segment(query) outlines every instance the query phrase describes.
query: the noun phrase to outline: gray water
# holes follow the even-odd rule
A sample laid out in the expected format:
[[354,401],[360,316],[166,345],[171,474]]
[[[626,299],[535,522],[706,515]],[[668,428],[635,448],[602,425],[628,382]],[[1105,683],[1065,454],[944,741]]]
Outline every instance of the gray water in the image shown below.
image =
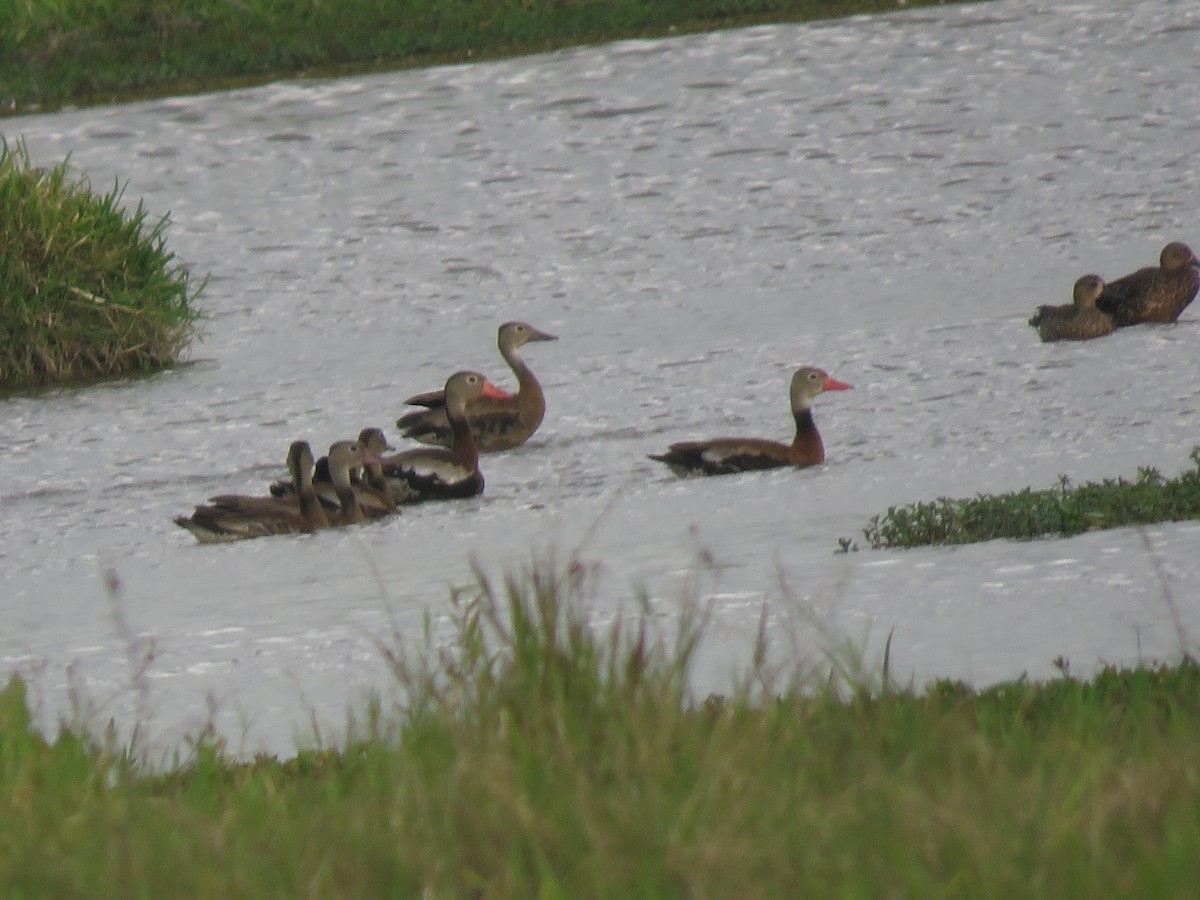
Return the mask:
[[[713,616],[696,689],[720,689],[742,668],[764,607],[779,656],[849,638],[874,660],[890,631],[892,672],[909,679],[1047,677],[1061,654],[1082,674],[1102,664],[1176,658],[1200,631],[1198,524],[1100,532],[1072,539],[909,551],[832,552],[890,504],[1132,474],[1142,464],[1177,473],[1199,441],[1196,310],[1173,326],[1141,326],[1086,345],[1042,345],[1024,321],[1038,303],[1068,302],[1074,278],[1091,270],[1110,278],[1153,262],[1169,239],[1200,245],[1200,5],[1162,0],[997,3],[609,45],[502,62],[269,87],[3,120],[4,137],[24,136],[38,165],[70,158],[102,190],[119,181],[156,216],[170,212],[169,246],[208,284],[201,303],[210,318],[188,366],[154,377],[0,400],[1,666],[27,675],[44,722],[73,711],[90,724],[143,722],[166,746],[212,717],[235,749],[286,751],[320,733],[337,738],[347,709],[391,685],[376,642],[419,636],[423,615],[443,629],[452,587],[471,583],[471,559],[495,576],[549,551],[599,564],[598,621],[645,589],[667,630],[690,594]],[[494,346],[497,324],[521,318],[562,338],[525,349],[549,396],[547,422],[525,448],[485,459],[486,495],[335,533],[202,547],[169,520],[217,491],[261,492],[298,436],[322,447],[369,424],[391,427],[407,394],[437,387],[454,368],[477,367],[512,387]],[[820,469],[681,481],[644,457],[676,439],[743,433],[788,437],[787,376],[797,364],[820,364],[856,390],[819,397],[815,411],[830,457]]]

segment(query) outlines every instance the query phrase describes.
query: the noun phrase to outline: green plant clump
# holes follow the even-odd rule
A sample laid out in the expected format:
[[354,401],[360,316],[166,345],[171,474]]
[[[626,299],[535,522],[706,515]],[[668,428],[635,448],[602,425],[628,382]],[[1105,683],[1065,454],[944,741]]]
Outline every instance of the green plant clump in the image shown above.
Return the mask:
[[201,289],[189,290],[189,273],[165,247],[166,217],[151,225],[141,203],[131,214],[120,207],[122,193],[118,186],[103,196],[92,192],[85,178],[71,179],[66,160],[52,169],[34,168],[23,143],[0,142],[0,337],[0,387],[9,388],[151,371],[174,363],[192,335],[198,314],[192,305]]
[[980,691],[946,680],[919,692],[894,686],[886,670],[863,681],[771,670],[760,642],[748,672],[726,696],[693,700],[686,679],[703,631],[702,616],[684,616],[678,633],[663,636],[647,606],[601,629],[588,624],[594,598],[587,569],[574,563],[559,572],[541,568],[459,596],[453,636],[408,650],[384,649],[407,700],[395,709],[373,700],[341,749],[308,749],[289,759],[232,760],[211,732],[194,741],[190,759],[155,771],[129,752],[66,728],[51,742],[32,729],[22,682],[12,681],[0,697],[0,883],[12,897],[153,897],[158,898],[361,897],[614,898],[919,896],[994,897],[1192,896],[1200,870],[1200,667],[1186,657],[1175,666],[1107,669],[1087,681],[1065,676],[1040,685],[1020,680]]
[[[1070,536],[1093,530],[1200,518],[1200,445],[1189,455],[1195,467],[1169,480],[1152,468],[1140,468],[1134,481],[1119,478],[1074,485],[1063,475],[1057,488],[1037,491],[1027,488],[1014,493],[982,494],[966,499],[939,498],[931,502],[919,502],[900,507],[890,507],[884,516],[874,516],[862,534],[873,549],[930,545],[962,544],[1002,538],[1027,539],[1045,535]],[[851,549],[852,543],[843,538],[840,549]]]

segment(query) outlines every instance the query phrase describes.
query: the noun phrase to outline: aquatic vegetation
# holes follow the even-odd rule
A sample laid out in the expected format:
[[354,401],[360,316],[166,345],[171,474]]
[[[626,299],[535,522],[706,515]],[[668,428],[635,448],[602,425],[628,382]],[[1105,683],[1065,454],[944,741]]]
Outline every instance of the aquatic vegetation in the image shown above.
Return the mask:
[[166,217],[153,223],[140,203],[131,211],[121,208],[122,192],[118,185],[106,194],[94,194],[86,178],[73,176],[66,160],[51,169],[32,167],[26,146],[0,142],[0,338],[0,387],[15,387],[149,371],[172,364],[191,338],[198,315],[193,304],[202,287],[192,287],[188,271],[165,246]]
[[[1200,518],[1200,445],[1189,456],[1195,467],[1169,479],[1152,468],[1140,467],[1134,481],[1118,478],[1076,485],[1063,475],[1057,487],[1036,491],[1030,488],[1003,494],[979,494],[972,498],[944,498],[889,508],[885,515],[873,517],[862,533],[868,545],[874,549],[970,543],[1001,538],[1032,538],[1046,535],[1069,536],[1092,530]],[[840,551],[856,549],[851,540],[844,538],[839,541]]]
[[746,672],[725,696],[692,697],[685,677],[704,634],[704,616],[684,609],[678,630],[665,635],[645,603],[603,628],[590,624],[595,569],[573,560],[562,568],[539,564],[496,583],[486,577],[454,596],[454,630],[449,639],[381,642],[406,701],[394,707],[375,697],[353,718],[344,746],[303,749],[292,758],[234,759],[211,729],[194,737],[187,758],[154,768],[139,753],[66,726],[48,740],[32,727],[24,684],[14,678],[0,694],[0,817],[14,825],[0,848],[0,880],[13,896],[278,897],[617,897],[931,895],[1054,897],[1105,895],[1115,883],[1130,895],[1188,896],[1200,854],[1200,774],[1194,749],[1200,737],[1200,666],[1186,656],[1175,665],[1103,670],[1083,681],[1058,660],[1062,676],[1041,684],[1020,680],[981,690],[953,681],[938,681],[919,692],[882,677],[853,683],[803,667],[777,672],[766,661],[764,631]]
[[56,107],[66,102],[103,102],[136,94],[179,93],[312,72],[331,74],[536,53],[565,46],[769,22],[810,20],[941,4],[947,0],[676,0],[476,0],[381,3],[376,0],[341,0],[337,3],[289,0],[191,0],[187,4],[129,0],[98,3],[67,0],[31,2],[0,4],[0,114]]

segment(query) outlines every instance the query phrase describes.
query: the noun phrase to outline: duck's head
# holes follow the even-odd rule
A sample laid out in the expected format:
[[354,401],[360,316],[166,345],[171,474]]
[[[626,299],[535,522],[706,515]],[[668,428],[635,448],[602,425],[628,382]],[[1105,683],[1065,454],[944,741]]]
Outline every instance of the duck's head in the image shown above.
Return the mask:
[[1088,274],[1078,278],[1074,285],[1073,298],[1075,305],[1082,308],[1093,307],[1103,291],[1106,282],[1097,274]]
[[530,342],[559,340],[557,336],[544,332],[525,322],[513,321],[502,324],[498,331],[498,344],[502,349],[506,347],[516,348]]
[[376,427],[368,427],[361,430],[358,436],[357,442],[362,445],[365,451],[377,457],[386,452],[395,449],[388,442],[382,430]]
[[1191,267],[1200,268],[1200,262],[1187,244],[1180,242],[1173,242],[1166,245],[1160,253],[1160,264],[1163,269],[1172,270],[1181,270]]
[[303,440],[297,440],[290,445],[287,457],[287,467],[294,480],[299,478],[302,473],[311,473],[314,466],[314,455],[308,442]]
[[818,394],[827,391],[838,391],[851,389],[852,385],[836,380],[822,369],[815,367],[802,367],[793,374],[791,382],[790,393],[793,409],[802,409],[807,407]]
[[328,464],[331,473],[347,472],[362,465],[366,459],[366,455],[363,445],[356,441],[344,440],[335,442],[330,446],[328,454]]
[[475,371],[459,371],[450,376],[445,385],[445,393],[447,404],[456,403],[464,404],[479,397],[502,399],[508,395],[480,373]]

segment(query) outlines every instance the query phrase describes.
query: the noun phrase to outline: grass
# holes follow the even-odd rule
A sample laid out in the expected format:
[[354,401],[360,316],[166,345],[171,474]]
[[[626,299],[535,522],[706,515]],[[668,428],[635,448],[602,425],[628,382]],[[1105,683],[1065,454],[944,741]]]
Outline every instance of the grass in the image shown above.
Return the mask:
[[938,4],[945,0],[570,0],[294,0],[187,0],[17,0],[0,6],[0,109],[10,114],[56,108],[65,103],[109,102],[134,96],[195,91],[307,73],[330,74],[533,53],[571,45],[770,22],[799,21]]
[[[899,507],[890,507],[883,516],[874,516],[862,533],[868,545],[873,549],[973,543],[1001,538],[1028,539],[1048,535],[1066,537],[1093,530],[1200,518],[1200,446],[1189,455],[1194,467],[1173,478],[1166,478],[1153,468],[1140,468],[1134,481],[1118,478],[1075,485],[1064,475],[1056,488],[1035,491],[1030,488],[1004,494],[979,494],[972,498],[939,498],[931,502],[919,502]],[[843,537],[839,542],[841,551],[857,549],[855,542]]]
[[122,193],[118,186],[105,194],[94,194],[85,178],[72,177],[66,160],[51,169],[33,167],[23,142],[12,145],[0,140],[0,324],[0,387],[9,388],[145,372],[173,364],[192,335],[198,314],[192,305],[200,290],[190,286],[189,273],[165,247],[166,218],[153,222],[140,204],[131,213],[121,208]]
[[187,759],[156,771],[134,753],[68,728],[48,742],[31,728],[21,681],[12,680],[0,699],[0,878],[12,897],[330,897],[638,898],[844,896],[952,896],[995,897],[1190,896],[1200,872],[1200,667],[1187,657],[1176,665],[1104,670],[1086,681],[1064,675],[1043,685],[1020,680],[980,691],[946,680],[919,692],[892,684],[886,668],[870,683],[815,677],[811,668],[770,671],[761,639],[745,674],[726,697],[692,698],[686,678],[704,631],[703,616],[683,616],[679,631],[663,636],[644,607],[599,630],[587,625],[594,585],[589,569],[574,563],[561,569],[538,566],[455,597],[455,631],[448,643],[382,647],[408,700],[401,709],[370,703],[341,749],[310,749],[288,759],[232,760],[211,733],[197,738]]

